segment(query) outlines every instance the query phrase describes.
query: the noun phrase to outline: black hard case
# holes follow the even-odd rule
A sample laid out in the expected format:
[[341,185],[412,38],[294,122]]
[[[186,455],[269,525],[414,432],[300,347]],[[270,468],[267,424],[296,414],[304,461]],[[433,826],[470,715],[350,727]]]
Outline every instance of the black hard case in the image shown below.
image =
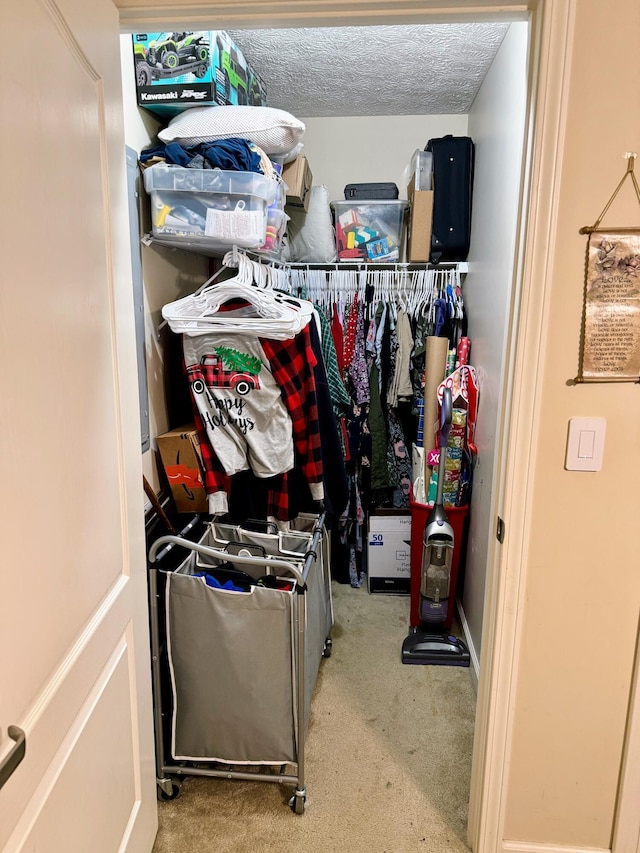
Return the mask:
[[431,250],[430,261],[435,264],[442,262],[460,262],[467,259],[470,243],[474,164],[475,147],[472,138],[448,136],[429,140],[424,150],[433,152],[433,187],[434,193]]
[[354,183],[346,185],[344,189],[345,200],[383,200],[398,199],[399,195],[399,191],[396,183],[384,182],[372,183]]

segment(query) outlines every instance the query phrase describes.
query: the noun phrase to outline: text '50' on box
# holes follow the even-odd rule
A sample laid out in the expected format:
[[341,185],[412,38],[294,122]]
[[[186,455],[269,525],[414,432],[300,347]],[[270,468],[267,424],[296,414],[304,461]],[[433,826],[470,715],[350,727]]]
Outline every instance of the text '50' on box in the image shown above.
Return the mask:
[[411,531],[411,516],[408,511],[396,510],[395,512],[383,511],[372,513],[369,519],[369,526],[367,556],[368,588],[370,593],[383,592],[398,594],[410,594],[410,553]]

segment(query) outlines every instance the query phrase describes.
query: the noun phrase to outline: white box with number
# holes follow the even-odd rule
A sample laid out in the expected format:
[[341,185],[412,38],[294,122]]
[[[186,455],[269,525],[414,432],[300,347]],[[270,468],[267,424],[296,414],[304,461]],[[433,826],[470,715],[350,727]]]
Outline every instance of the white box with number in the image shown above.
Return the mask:
[[370,593],[410,594],[410,584],[411,562],[410,556],[411,534],[411,516],[409,511],[399,510],[379,510],[372,513],[369,518],[369,528],[367,544],[367,555],[368,589]]

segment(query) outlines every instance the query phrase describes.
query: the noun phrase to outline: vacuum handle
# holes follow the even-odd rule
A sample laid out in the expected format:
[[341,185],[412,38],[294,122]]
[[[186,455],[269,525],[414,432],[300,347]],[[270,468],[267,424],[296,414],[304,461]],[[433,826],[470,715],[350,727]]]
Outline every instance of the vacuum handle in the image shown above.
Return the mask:
[[443,390],[443,394],[441,406],[440,427],[440,447],[441,449],[447,446],[452,420],[452,396],[450,388],[446,387]]
[[443,390],[440,419],[440,456],[438,468],[437,491],[436,496],[435,507],[441,507],[443,504],[443,494],[446,464],[446,456],[448,440],[452,419],[452,396],[450,388],[446,387]]

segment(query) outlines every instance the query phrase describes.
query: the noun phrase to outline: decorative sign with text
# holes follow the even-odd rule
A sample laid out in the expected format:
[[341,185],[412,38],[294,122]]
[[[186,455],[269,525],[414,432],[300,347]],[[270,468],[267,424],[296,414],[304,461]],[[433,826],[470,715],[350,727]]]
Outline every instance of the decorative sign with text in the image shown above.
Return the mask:
[[636,198],[640,204],[640,187],[633,171],[637,153],[626,152],[627,167],[625,173],[595,223],[580,229],[580,233],[588,235],[579,373],[573,382],[640,382],[640,227],[600,227],[603,219],[626,181],[630,179]]
[[589,239],[586,278],[584,324],[584,340],[581,376],[582,380],[610,380],[637,381],[640,377],[640,231],[617,231],[591,233]]

